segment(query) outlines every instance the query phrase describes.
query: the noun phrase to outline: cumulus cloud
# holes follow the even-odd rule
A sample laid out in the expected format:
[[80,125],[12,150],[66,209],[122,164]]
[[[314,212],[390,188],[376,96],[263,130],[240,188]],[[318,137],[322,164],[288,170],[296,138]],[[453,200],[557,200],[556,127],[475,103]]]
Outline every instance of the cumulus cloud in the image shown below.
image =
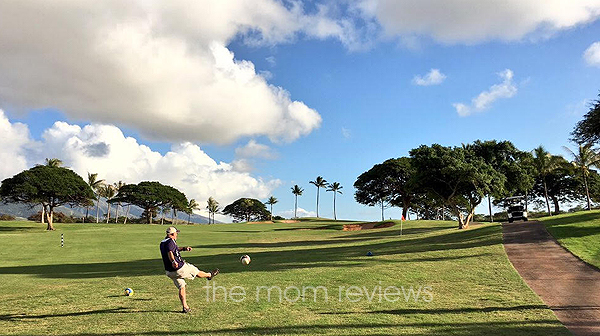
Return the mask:
[[587,48],[583,56],[588,65],[593,66],[600,67],[600,41],[594,43]]
[[41,12],[39,1],[0,2],[0,102],[24,110],[52,107],[80,120],[121,125],[138,130],[145,136],[157,140],[229,143],[241,137],[264,135],[275,141],[292,141],[311,132],[322,124],[319,113],[302,102],[293,99],[288,91],[268,83],[269,73],[257,71],[251,61],[237,59],[227,46],[235,37],[254,45],[271,45],[291,42],[299,36],[322,39],[337,39],[350,48],[357,43],[353,25],[343,18],[334,18],[327,6],[318,6],[308,14],[300,2],[285,3],[274,0],[234,1],[213,1],[125,2],[114,0],[99,2],[64,1],[45,5]]
[[26,156],[28,151],[35,147],[35,143],[30,138],[28,126],[21,123],[11,123],[4,113],[4,111],[0,109],[0,162],[3,162],[0,166],[0,181],[17,173],[27,168],[28,162],[27,164]]
[[[312,211],[308,211],[302,208],[298,207],[297,210],[297,217],[316,217],[316,212]],[[281,211],[276,214],[285,218],[293,218],[294,216],[294,209],[290,210]]]
[[421,86],[439,85],[440,84],[446,79],[446,75],[442,74],[439,69],[432,69],[424,76],[416,75],[413,79],[413,84]]
[[486,91],[481,92],[478,96],[472,99],[470,106],[462,103],[457,103],[453,104],[458,114],[463,117],[470,115],[474,112],[482,111],[489,108],[493,102],[501,98],[509,98],[514,96],[517,92],[517,88],[513,81],[513,72],[509,68],[497,74],[503,80],[502,83],[493,85]]
[[110,183],[121,181],[128,183],[136,183],[147,180],[160,182],[180,189],[189,198],[195,198],[201,205],[211,196],[225,206],[240,197],[267,198],[281,183],[280,179],[264,180],[234,168],[233,164],[217,162],[206,154],[200,147],[189,142],[185,142],[173,145],[170,151],[163,155],[140,143],[134,138],[125,136],[119,128],[111,125],[91,124],[82,127],[62,122],[57,122],[43,132],[41,141],[37,142],[30,138],[26,125],[18,123],[11,123],[4,114],[0,114],[0,158],[4,164],[0,168],[0,178],[6,178],[37,163],[43,163],[45,158],[60,158],[65,166],[69,167],[83,177],[87,177],[87,173],[98,173],[99,177]]
[[428,36],[439,42],[451,44],[458,43],[472,44],[491,40],[514,41],[529,37],[536,38],[549,36],[557,31],[567,29],[593,21],[600,16],[600,3],[596,0],[580,0],[576,1],[550,0],[543,1],[533,0],[482,1],[478,0],[448,1],[429,0],[409,1],[383,0],[363,0],[358,3],[357,7],[365,16],[375,18],[383,28],[386,35],[407,38],[418,36]]

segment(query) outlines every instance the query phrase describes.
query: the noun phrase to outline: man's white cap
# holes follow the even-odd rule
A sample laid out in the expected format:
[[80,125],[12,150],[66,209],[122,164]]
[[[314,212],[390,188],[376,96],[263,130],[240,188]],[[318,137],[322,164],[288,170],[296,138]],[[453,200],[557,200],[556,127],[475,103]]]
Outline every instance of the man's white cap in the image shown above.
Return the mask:
[[166,233],[167,235],[170,234],[177,232],[180,232],[180,230],[176,229],[176,228],[172,226],[170,227],[166,230]]

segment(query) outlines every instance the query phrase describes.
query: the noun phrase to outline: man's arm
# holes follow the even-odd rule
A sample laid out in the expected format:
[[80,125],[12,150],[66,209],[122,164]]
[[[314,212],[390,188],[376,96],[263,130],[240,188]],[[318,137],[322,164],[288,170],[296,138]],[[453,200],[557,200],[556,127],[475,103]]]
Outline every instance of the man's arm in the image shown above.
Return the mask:
[[192,247],[188,246],[186,247],[178,247],[178,250],[181,251],[191,251],[192,249]]
[[169,251],[168,254],[169,259],[174,267],[177,268],[178,264],[175,260],[175,259],[174,255],[172,251]]

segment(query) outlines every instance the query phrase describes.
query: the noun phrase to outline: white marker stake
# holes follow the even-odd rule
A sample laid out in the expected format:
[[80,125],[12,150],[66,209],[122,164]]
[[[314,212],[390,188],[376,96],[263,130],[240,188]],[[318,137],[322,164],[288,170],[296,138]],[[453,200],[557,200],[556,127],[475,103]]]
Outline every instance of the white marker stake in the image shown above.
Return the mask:
[[401,233],[400,231],[401,234],[400,235],[402,236],[402,229],[403,225],[403,221],[401,218]]

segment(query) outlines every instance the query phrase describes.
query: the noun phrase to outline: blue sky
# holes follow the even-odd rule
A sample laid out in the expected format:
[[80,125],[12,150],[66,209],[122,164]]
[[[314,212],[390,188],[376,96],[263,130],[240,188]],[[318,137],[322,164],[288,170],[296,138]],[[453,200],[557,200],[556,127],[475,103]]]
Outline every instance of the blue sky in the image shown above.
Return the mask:
[[[263,0],[256,10],[235,2],[198,4],[178,3],[170,13],[159,5],[139,8],[107,20],[102,15],[104,8],[87,8],[99,18],[90,20],[91,32],[67,37],[74,42],[61,52],[60,45],[42,47],[35,28],[20,40],[0,35],[9,50],[0,51],[0,60],[10,60],[0,71],[0,104],[8,136],[0,141],[6,149],[0,154],[23,159],[1,171],[3,178],[50,155],[59,157],[81,174],[94,169],[108,179],[136,183],[143,179],[157,179],[181,188],[191,198],[202,200],[213,195],[225,205],[236,197],[278,198],[274,213],[289,217],[294,201],[290,189],[295,183],[306,189],[298,204],[308,216],[315,213],[316,188],[308,182],[319,176],[343,184],[343,195],[338,195],[338,218],[376,220],[380,210],[355,203],[352,186],[358,175],[388,158],[406,156],[409,150],[423,144],[458,145],[480,139],[509,140],[524,151],[542,144],[552,153],[561,154],[575,123],[580,119],[600,90],[600,46],[593,48],[600,39],[600,5],[588,1],[572,4],[552,0],[544,11],[536,1],[506,2],[477,10],[449,1],[440,20],[428,0],[413,6],[410,2],[374,1],[342,2],[338,5],[314,2],[302,5]],[[59,7],[46,16],[48,30],[59,29],[60,17],[75,28],[81,23]],[[217,13],[213,23],[187,22],[178,15],[207,9]],[[101,157],[86,157],[86,146],[104,141],[112,151]],[[444,77],[428,87],[415,84],[415,76],[424,77],[434,68]],[[320,216],[332,217],[332,195],[321,190]],[[3,4],[14,13],[22,13],[22,20],[36,18],[25,5]],[[84,37],[107,31],[98,45],[88,45]],[[470,105],[469,116],[460,116],[454,104]],[[132,137],[137,143],[125,152],[126,137]],[[399,217],[399,209],[388,210],[385,217]],[[417,25],[411,13],[425,13]],[[5,29],[19,35],[18,23]],[[302,103],[294,113],[289,107],[291,102]],[[219,82],[221,77],[233,74],[233,81]],[[147,17],[162,17],[160,26]],[[210,72],[218,73],[213,79],[205,80]],[[236,62],[225,62],[231,52]],[[227,12],[248,13],[234,17]],[[185,52],[175,53],[183,44]]]

